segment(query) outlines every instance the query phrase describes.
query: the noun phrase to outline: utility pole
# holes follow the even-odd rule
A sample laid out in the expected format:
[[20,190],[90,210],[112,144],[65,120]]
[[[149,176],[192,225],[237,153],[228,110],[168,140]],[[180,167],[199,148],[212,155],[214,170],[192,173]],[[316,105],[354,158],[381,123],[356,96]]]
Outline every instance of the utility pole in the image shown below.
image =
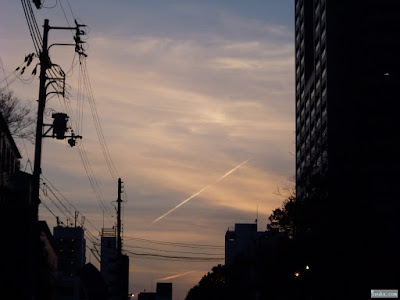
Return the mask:
[[38,273],[39,243],[40,229],[38,219],[38,210],[40,202],[39,196],[40,192],[41,157],[42,143],[43,118],[46,99],[46,72],[49,67],[48,44],[49,20],[45,18],[43,34],[43,42],[42,49],[40,53],[40,76],[38,105],[36,134],[35,141],[35,147],[34,166],[32,187],[31,196],[31,206],[29,247],[29,275],[30,279],[29,293],[32,297],[32,299],[37,299]]
[[[47,77],[46,73],[53,65],[49,57],[49,53],[48,36],[50,29],[76,30],[75,44],[52,44],[55,45],[68,45],[75,46],[75,51],[80,55],[86,56],[83,50],[82,45],[83,41],[80,39],[80,35],[85,33],[79,28],[85,25],[81,25],[76,22],[76,27],[49,27],[49,19],[44,19],[43,42],[39,57],[40,61],[39,93],[35,142],[34,167],[32,179],[31,202],[31,206],[29,248],[29,275],[30,279],[29,292],[31,299],[38,299],[39,265],[40,237],[40,231],[38,218],[40,189],[41,162],[42,154],[42,138],[47,136],[43,133],[44,125],[44,112],[46,103],[47,91],[47,87],[59,80],[64,80],[64,83],[62,92],[56,90],[54,93],[58,93],[64,95],[65,75],[61,69],[60,74],[64,78],[51,78]],[[67,130],[66,123],[68,118],[65,114],[66,118],[61,123],[56,121],[49,127],[53,129],[53,138],[62,139],[67,138],[64,134]],[[69,142],[71,146],[75,145],[75,139],[82,137],[76,136],[72,133]]]
[[43,43],[42,50],[40,54],[40,76],[39,91],[37,125],[36,129],[35,146],[34,166],[33,177],[32,193],[32,197],[31,201],[34,203],[33,208],[33,217],[38,221],[38,207],[40,202],[39,197],[41,167],[42,138],[43,126],[43,119],[46,100],[46,79],[47,81],[46,72],[50,65],[50,60],[48,54],[48,35],[50,27],[49,24],[49,20],[45,18],[44,24],[43,39]]
[[117,256],[120,257],[121,257],[122,253],[122,248],[121,229],[121,206],[122,198],[121,200],[122,188],[122,182],[120,177],[118,180],[118,189],[117,208]]
[[122,242],[121,233],[122,229],[121,214],[121,203],[123,202],[121,198],[122,192],[122,181],[120,177],[118,180],[118,187],[117,210],[117,247],[116,252],[117,268],[116,273],[117,271],[117,283],[116,287],[117,289],[117,293],[115,299],[126,299],[128,294],[129,270],[129,259],[126,255],[122,255]]

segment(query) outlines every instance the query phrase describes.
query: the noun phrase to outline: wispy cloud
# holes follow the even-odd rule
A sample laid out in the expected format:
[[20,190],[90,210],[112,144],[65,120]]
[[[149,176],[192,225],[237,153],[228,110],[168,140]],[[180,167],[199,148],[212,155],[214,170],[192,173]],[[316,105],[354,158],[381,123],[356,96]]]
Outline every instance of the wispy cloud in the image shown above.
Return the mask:
[[[193,2],[157,2],[159,6],[145,2],[132,4],[121,0],[118,5],[100,1],[94,6],[77,1],[76,6],[83,6],[82,13],[91,11],[84,20],[91,28],[87,61],[93,90],[105,137],[128,194],[128,201],[125,205],[124,234],[162,240],[167,236],[170,241],[214,243],[222,246],[225,229],[236,222],[251,222],[255,217],[257,204],[260,212],[260,226],[264,228],[268,213],[282,201],[273,195],[277,185],[293,175],[294,121],[293,31],[285,25],[255,17],[247,2],[243,5],[248,13],[244,15],[237,7],[235,11],[213,1]],[[102,226],[102,214],[92,193],[77,151],[62,143],[47,139],[44,144],[43,171],[71,201],[98,226]],[[195,272],[187,271],[187,265],[158,261],[156,266],[146,259],[132,259],[132,280],[145,286],[150,281],[150,273],[161,280],[171,276],[185,280],[186,289],[203,275],[213,264],[193,266],[188,270],[205,270]],[[89,112],[85,111],[83,136],[91,163],[107,202],[115,201],[116,189],[107,172]],[[31,47],[24,47],[22,39],[8,40],[28,32],[22,16],[20,21],[11,24],[23,23],[17,34],[1,31],[2,57],[7,69],[12,71]],[[151,221],[200,190],[249,157],[255,158],[238,172],[206,190],[166,219],[162,226],[150,226]],[[71,103],[74,108],[78,84],[76,70],[67,82],[71,87]],[[70,55],[54,57],[54,61],[67,69],[72,65]],[[34,99],[37,95],[37,85],[28,91],[26,84],[17,90]],[[62,110],[54,97],[48,104],[48,108]],[[63,13],[59,12],[60,19],[51,19],[52,24],[63,25]],[[3,21],[7,28],[14,30],[7,22]],[[37,13],[51,13],[51,9]],[[47,218],[55,222],[50,214]]]

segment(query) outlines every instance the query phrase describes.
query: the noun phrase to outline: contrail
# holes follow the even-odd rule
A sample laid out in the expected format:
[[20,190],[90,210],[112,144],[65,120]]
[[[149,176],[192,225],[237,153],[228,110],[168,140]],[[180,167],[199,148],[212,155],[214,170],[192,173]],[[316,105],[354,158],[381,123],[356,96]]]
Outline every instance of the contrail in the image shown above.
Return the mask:
[[193,271],[189,271],[184,273],[179,274],[167,277],[158,279],[155,280],[159,281],[164,281],[172,279],[179,277],[181,277],[189,274],[195,272],[194,269]]
[[175,210],[198,195],[211,186],[217,183],[221,180],[229,175],[246,163],[250,160],[246,160],[222,176],[213,183],[208,185],[202,189],[185,200],[155,220],[151,223],[153,224],[157,222]]

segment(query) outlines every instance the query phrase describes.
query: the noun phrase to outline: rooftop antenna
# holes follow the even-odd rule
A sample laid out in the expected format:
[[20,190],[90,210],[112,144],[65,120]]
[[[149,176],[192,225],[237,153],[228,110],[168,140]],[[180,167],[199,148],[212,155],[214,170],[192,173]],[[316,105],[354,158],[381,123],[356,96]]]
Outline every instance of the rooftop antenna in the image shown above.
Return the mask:
[[77,220],[79,213],[78,211],[75,211],[75,225],[74,223],[76,229],[77,221]]
[[258,203],[257,201],[256,215],[256,217],[255,222],[257,226],[257,231],[258,229]]

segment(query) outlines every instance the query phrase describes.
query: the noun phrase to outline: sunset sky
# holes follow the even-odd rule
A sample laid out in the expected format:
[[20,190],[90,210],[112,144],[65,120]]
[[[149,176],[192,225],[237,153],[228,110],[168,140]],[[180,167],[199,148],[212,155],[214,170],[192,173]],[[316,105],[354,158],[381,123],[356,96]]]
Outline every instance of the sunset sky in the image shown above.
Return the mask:
[[[49,18],[51,26],[74,26],[74,18],[87,25],[87,69],[103,133],[115,167],[124,184],[124,249],[135,253],[186,256],[224,257],[224,237],[227,229],[237,223],[251,223],[259,216],[259,230],[264,230],[271,210],[281,205],[283,198],[276,195],[277,188],[287,186],[294,175],[294,2],[289,0],[205,1],[163,1],[45,0],[43,9],[34,11],[41,33],[44,18]],[[65,141],[46,139],[43,146],[42,174],[98,229],[113,226],[115,219],[103,215],[103,210],[92,189],[76,147],[71,149]],[[183,299],[190,288],[215,265],[224,261],[201,262],[165,260],[149,256],[130,256],[130,289],[135,292],[155,290],[157,281],[173,282],[174,299]],[[0,89],[7,87],[5,77],[12,73],[34,49],[20,0],[3,0],[0,9]],[[92,169],[109,209],[113,211],[117,194],[117,183],[109,173],[97,136],[89,103],[84,103],[81,133]],[[73,47],[54,46],[50,51],[52,62],[60,65],[68,75],[67,80],[70,104],[75,115],[80,82],[79,63],[75,65]],[[23,80],[17,80],[8,86],[17,96],[36,108],[39,81],[37,76],[30,78],[32,66],[23,75]],[[33,144],[17,140],[22,157],[22,169],[30,172],[33,159]],[[49,43],[73,43],[72,32],[50,30]],[[45,122],[52,123],[50,109],[61,112],[64,99],[55,97],[47,101],[48,116]],[[66,218],[47,196],[52,194],[48,191],[41,198],[65,224]],[[152,222],[186,199],[214,182],[204,191],[157,222]],[[55,217],[41,205],[40,215],[52,228],[56,223]],[[242,166],[218,182],[220,177],[247,160]],[[99,266],[92,254],[87,251],[87,260]],[[88,230],[98,238],[95,228],[88,226]],[[66,202],[65,206],[73,212],[72,206]],[[198,245],[220,246],[212,248]]]

